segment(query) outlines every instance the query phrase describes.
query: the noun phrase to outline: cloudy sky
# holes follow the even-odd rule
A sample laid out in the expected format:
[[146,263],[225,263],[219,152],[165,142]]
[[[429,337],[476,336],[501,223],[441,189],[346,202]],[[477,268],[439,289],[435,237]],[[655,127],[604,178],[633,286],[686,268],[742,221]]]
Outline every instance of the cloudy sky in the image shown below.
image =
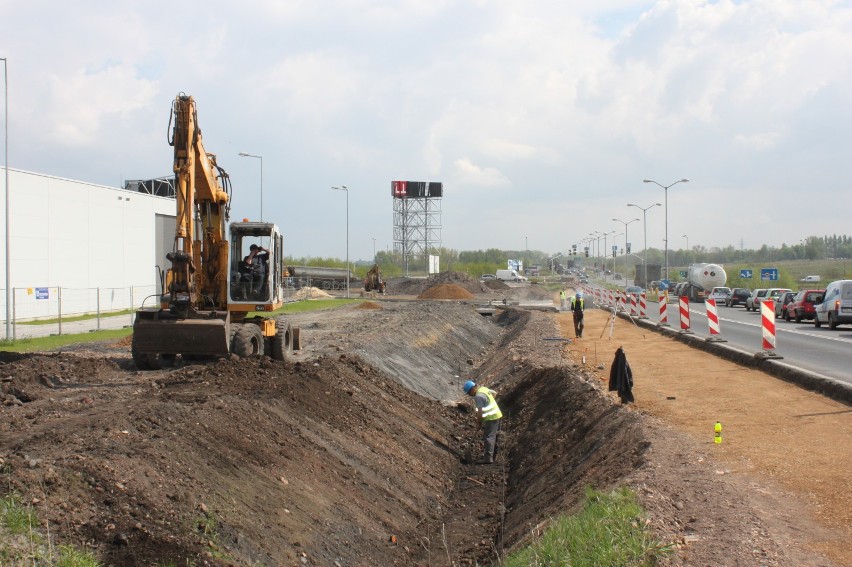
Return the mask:
[[[9,58],[9,167],[113,186],[126,180],[171,175],[172,150],[166,142],[171,102],[180,91],[194,96],[206,147],[231,175],[234,191],[233,219],[261,216],[260,160],[237,156],[242,151],[263,156],[263,217],[282,226],[290,255],[345,257],[346,194],[329,188],[343,183],[349,187],[350,258],[370,258],[374,249],[393,249],[392,179],[444,182],[441,243],[458,251],[491,248],[560,252],[594,232],[624,231],[623,221],[643,216],[641,208],[664,202],[662,185],[689,178],[667,190],[669,248],[743,246],[794,244],[811,235],[852,234],[852,2],[822,0],[690,1],[590,0],[392,0],[91,1],[0,0],[0,57]],[[648,246],[664,247],[665,206],[647,210]],[[628,225],[633,250],[642,250],[642,221]]]

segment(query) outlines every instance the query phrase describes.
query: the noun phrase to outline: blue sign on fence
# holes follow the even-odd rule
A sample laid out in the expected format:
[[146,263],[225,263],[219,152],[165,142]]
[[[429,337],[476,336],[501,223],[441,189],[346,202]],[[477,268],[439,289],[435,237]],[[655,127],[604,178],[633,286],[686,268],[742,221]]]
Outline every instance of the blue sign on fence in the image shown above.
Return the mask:
[[35,297],[37,300],[40,299],[49,299],[49,288],[44,287],[46,288],[35,288]]
[[740,277],[744,279],[750,279],[753,277],[753,273],[751,269],[742,269],[740,272]]
[[761,281],[778,281],[778,268],[761,268]]

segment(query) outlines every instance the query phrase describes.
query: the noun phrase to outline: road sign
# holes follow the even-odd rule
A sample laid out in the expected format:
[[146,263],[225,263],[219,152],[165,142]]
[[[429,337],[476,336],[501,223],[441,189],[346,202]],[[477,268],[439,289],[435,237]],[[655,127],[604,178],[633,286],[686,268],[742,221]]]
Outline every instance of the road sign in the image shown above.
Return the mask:
[[740,277],[744,279],[750,279],[754,276],[752,270],[748,269],[742,269],[740,272]]
[[679,273],[680,277],[685,278],[687,276],[687,272],[685,271],[680,271]]
[[661,280],[659,284],[658,289],[664,291],[668,290],[670,284],[669,280]]
[[760,275],[760,279],[763,281],[778,281],[778,268],[761,268]]

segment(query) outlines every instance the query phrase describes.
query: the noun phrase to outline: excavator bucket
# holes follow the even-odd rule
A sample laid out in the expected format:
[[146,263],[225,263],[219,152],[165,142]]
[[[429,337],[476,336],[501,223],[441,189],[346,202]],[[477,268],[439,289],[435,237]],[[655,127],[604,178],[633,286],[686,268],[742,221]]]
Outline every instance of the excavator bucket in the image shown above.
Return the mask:
[[227,313],[217,314],[212,317],[179,319],[164,312],[149,312],[139,311],[134,323],[133,338],[133,354],[150,355],[173,355],[178,354],[201,355],[227,355],[229,351],[230,326]]

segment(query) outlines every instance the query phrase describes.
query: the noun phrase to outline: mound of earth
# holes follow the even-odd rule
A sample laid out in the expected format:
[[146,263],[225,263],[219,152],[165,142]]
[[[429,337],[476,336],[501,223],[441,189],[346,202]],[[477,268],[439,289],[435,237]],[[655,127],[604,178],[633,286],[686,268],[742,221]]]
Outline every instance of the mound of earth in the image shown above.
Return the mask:
[[368,309],[382,309],[381,305],[375,302],[371,301],[365,301],[358,304],[354,309],[359,309],[363,310]]
[[330,294],[319,288],[313,287],[302,287],[294,294],[293,299],[298,301],[308,299],[324,299],[332,297]]
[[472,294],[488,293],[491,290],[478,280],[463,272],[453,272],[450,271],[432,275],[426,278],[395,278],[387,281],[387,291],[392,294],[399,295],[412,295],[417,296],[429,289],[436,286],[452,284],[466,290]]
[[474,298],[474,295],[465,289],[455,284],[439,284],[429,288],[425,291],[418,295],[418,299],[470,299]]

